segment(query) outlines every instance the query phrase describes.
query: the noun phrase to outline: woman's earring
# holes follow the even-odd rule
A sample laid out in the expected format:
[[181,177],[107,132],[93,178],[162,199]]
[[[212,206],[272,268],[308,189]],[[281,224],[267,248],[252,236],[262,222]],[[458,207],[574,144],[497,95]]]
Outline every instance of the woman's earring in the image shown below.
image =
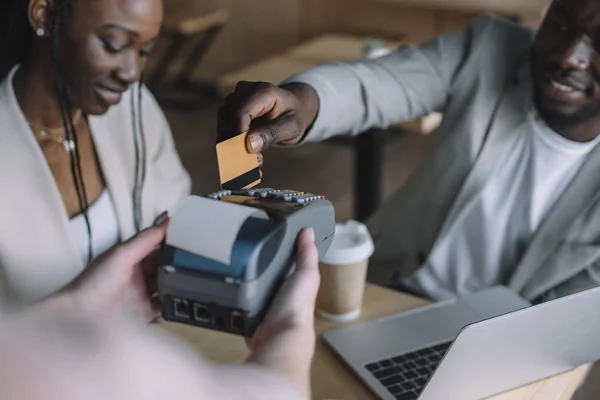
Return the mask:
[[42,28],[38,28],[36,31],[37,36],[42,37],[45,35],[45,30]]

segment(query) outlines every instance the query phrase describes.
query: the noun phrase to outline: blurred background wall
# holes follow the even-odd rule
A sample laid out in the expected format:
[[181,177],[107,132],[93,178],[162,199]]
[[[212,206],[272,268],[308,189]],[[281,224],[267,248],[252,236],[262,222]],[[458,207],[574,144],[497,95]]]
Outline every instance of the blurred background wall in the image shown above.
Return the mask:
[[488,10],[503,14],[530,24],[536,24],[548,0],[338,0],[167,0],[170,8],[184,7],[227,10],[230,15],[230,20],[208,53],[199,76],[212,77],[244,66],[306,40],[327,32],[335,32],[382,36],[392,39],[408,37],[417,41],[429,39],[439,34],[461,27],[477,13]]

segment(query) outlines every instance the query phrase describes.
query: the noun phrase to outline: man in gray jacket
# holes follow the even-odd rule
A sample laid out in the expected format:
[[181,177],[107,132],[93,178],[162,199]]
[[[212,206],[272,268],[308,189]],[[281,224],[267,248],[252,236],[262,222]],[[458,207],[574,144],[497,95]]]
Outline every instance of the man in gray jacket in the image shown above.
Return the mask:
[[382,58],[321,65],[290,78],[281,85],[241,82],[219,113],[219,134],[222,138],[250,130],[248,149],[257,153],[274,144],[290,146],[319,141],[341,134],[357,134],[374,127],[385,127],[438,111],[445,115],[433,150],[407,184],[367,221],[377,247],[368,276],[372,282],[412,290],[438,301],[503,283],[533,302],[544,301],[595,286],[600,282],[600,150],[598,146],[600,127],[600,3],[592,0],[554,0],[538,32],[492,15],[481,15],[461,31],[450,33],[418,46],[406,46]]

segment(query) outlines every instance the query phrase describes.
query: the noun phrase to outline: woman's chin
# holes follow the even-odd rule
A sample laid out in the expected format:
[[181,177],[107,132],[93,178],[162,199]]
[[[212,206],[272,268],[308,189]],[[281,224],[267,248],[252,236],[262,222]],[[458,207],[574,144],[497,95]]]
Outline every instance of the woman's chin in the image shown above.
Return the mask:
[[111,106],[106,105],[98,103],[97,103],[90,106],[86,106],[82,107],[82,110],[84,114],[94,116],[101,116],[107,113]]

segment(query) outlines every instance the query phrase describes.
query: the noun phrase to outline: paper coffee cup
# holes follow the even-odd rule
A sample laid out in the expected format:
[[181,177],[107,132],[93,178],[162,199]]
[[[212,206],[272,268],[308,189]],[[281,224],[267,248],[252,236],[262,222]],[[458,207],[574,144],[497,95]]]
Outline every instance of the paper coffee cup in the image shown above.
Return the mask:
[[340,224],[336,224],[335,236],[328,251],[319,264],[321,277],[321,283],[317,299],[317,310],[318,314],[328,319],[343,322],[353,320],[359,317],[362,307],[364,290],[369,260],[374,250],[373,241],[365,225],[353,220]]

